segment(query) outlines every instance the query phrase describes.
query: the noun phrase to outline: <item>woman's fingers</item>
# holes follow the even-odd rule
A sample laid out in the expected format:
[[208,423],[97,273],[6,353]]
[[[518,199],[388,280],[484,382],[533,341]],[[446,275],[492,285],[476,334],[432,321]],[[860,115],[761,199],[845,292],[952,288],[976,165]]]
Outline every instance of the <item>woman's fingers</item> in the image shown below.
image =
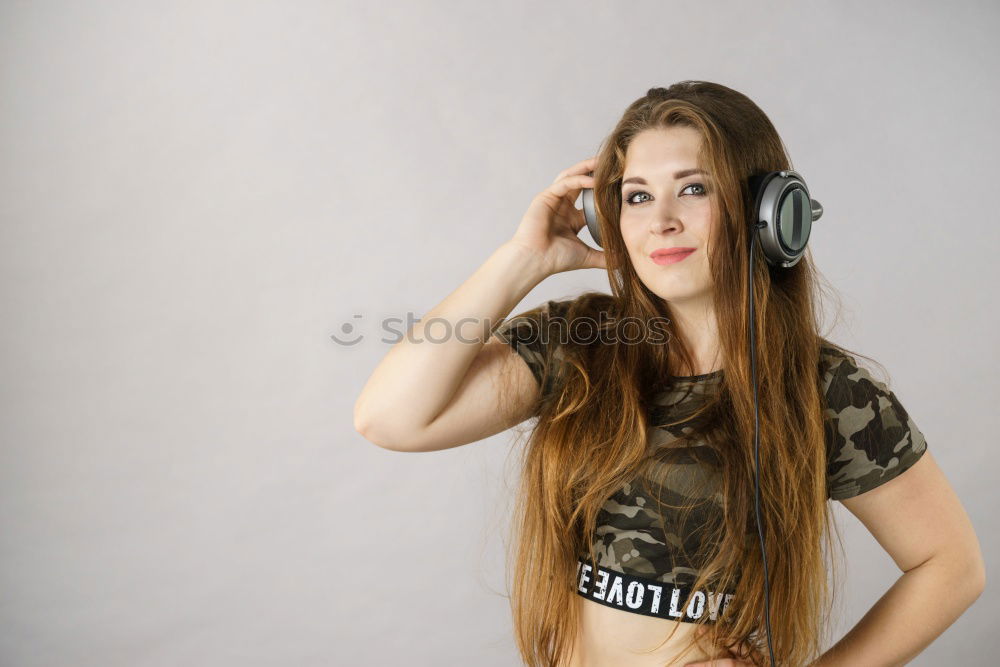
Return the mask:
[[[753,667],[753,664],[745,662],[734,657],[732,652],[727,650],[726,652],[730,657],[717,658],[709,661],[702,661],[691,663],[686,663],[683,667]],[[708,632],[710,628],[707,626],[701,626],[695,630],[695,636],[700,637]]]
[[593,170],[593,168],[596,164],[596,155],[579,162],[565,170],[559,173],[553,182],[556,182],[569,175],[573,175],[582,173],[586,173]]
[[584,268],[607,269],[606,257],[603,251],[596,250],[588,247],[588,253]]
[[[584,188],[593,187],[593,177],[585,174],[576,174],[567,176],[555,182],[539,194],[543,197],[550,203],[550,207],[554,213],[558,213],[563,203],[563,201],[570,192],[577,194]],[[569,206],[573,207],[571,201]]]

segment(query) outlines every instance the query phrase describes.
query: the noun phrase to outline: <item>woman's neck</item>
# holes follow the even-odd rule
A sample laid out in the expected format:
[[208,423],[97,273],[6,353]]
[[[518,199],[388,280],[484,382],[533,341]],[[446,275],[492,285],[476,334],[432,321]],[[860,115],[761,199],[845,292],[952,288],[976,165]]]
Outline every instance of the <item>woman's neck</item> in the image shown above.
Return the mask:
[[693,358],[694,367],[690,373],[677,372],[680,368],[681,360],[671,348],[670,361],[673,375],[698,375],[707,374],[718,370],[721,363],[721,353],[714,309],[703,307],[692,307],[670,302],[668,306],[673,319],[673,330],[686,344]]

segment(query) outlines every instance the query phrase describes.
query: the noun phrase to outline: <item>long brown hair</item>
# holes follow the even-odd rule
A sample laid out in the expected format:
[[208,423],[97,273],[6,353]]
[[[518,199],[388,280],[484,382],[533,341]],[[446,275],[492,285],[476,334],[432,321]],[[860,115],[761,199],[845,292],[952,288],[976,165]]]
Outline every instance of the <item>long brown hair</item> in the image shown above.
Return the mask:
[[[747,284],[749,267],[748,176],[793,167],[778,133],[762,110],[745,95],[715,82],[683,81],[666,88],[654,88],[630,105],[598,152],[594,190],[612,293],[586,292],[574,299],[565,319],[609,313],[612,320],[665,318],[669,344],[566,345],[561,365],[566,369],[555,391],[540,394],[528,443],[522,448],[521,473],[512,528],[513,585],[510,590],[516,643],[528,667],[554,667],[567,657],[580,621],[575,578],[578,554],[587,553],[595,564],[594,529],[598,512],[608,497],[642,473],[648,477],[669,474],[669,461],[647,451],[648,406],[652,390],[670,389],[671,377],[696,373],[690,349],[674,329],[669,303],[650,291],[637,276],[620,233],[621,184],[628,145],[639,132],[678,125],[696,129],[703,139],[699,165],[713,175],[712,201],[718,221],[710,242],[710,270],[724,376],[717,393],[702,406],[690,437],[710,443],[719,467],[724,513],[717,525],[704,526],[706,550],[696,555],[700,573],[690,589],[738,590],[727,609],[696,643],[707,640],[757,664],[767,656],[764,581],[755,508],[754,403],[749,354]],[[760,506],[767,553],[772,645],[777,664],[803,665],[817,658],[827,637],[831,595],[825,554],[832,554],[831,527],[836,527],[827,501],[820,346],[844,349],[819,334],[821,280],[808,250],[794,267],[777,268],[767,265],[757,245],[753,277],[760,440]],[[660,506],[663,511],[689,513],[694,506]]]

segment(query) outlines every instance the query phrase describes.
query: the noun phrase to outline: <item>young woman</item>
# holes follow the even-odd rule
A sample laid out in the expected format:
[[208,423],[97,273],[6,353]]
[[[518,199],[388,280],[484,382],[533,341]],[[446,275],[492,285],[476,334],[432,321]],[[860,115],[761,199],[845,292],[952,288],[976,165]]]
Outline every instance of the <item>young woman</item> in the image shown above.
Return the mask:
[[[652,90],[630,105],[597,156],[572,165],[535,198],[514,234],[467,281],[428,313],[376,368],[354,407],[356,428],[373,443],[397,451],[427,452],[473,443],[531,419],[514,522],[512,605],[517,646],[529,667],[700,665],[768,664],[771,652],[777,665],[887,665],[908,662],[950,625],[981,594],[985,578],[978,540],[963,508],[927,449],[924,437],[890,388],[857,362],[858,355],[825,339],[818,330],[818,275],[808,252],[792,267],[771,267],[758,255],[753,276],[759,415],[760,513],[768,566],[770,642],[765,627],[765,583],[755,504],[755,409],[748,341],[749,179],[753,174],[792,168],[779,136],[765,114],[747,97],[720,84],[688,81]],[[839,500],[862,521],[905,573],[850,633],[822,656],[832,601],[827,578],[832,542],[831,499]],[[607,270],[613,294],[590,292],[544,304],[501,322],[529,291],[548,275],[588,267]],[[586,222],[574,203],[583,188],[594,189],[604,252],[592,249],[576,236]]]

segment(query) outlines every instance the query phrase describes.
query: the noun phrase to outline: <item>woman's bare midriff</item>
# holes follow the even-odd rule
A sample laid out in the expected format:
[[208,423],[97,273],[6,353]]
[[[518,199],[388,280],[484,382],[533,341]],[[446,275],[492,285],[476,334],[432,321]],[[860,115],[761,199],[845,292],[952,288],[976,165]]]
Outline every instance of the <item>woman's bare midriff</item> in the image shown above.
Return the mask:
[[[580,609],[580,627],[570,660],[562,662],[562,667],[662,667],[679,655],[693,640],[692,635],[699,625],[675,621],[628,612],[606,606],[580,596],[576,596]],[[686,663],[723,657],[727,654],[721,649],[709,656],[694,646],[676,665],[682,667]],[[672,630],[674,635],[667,641],[663,642]],[[661,644],[654,652],[643,653]]]

